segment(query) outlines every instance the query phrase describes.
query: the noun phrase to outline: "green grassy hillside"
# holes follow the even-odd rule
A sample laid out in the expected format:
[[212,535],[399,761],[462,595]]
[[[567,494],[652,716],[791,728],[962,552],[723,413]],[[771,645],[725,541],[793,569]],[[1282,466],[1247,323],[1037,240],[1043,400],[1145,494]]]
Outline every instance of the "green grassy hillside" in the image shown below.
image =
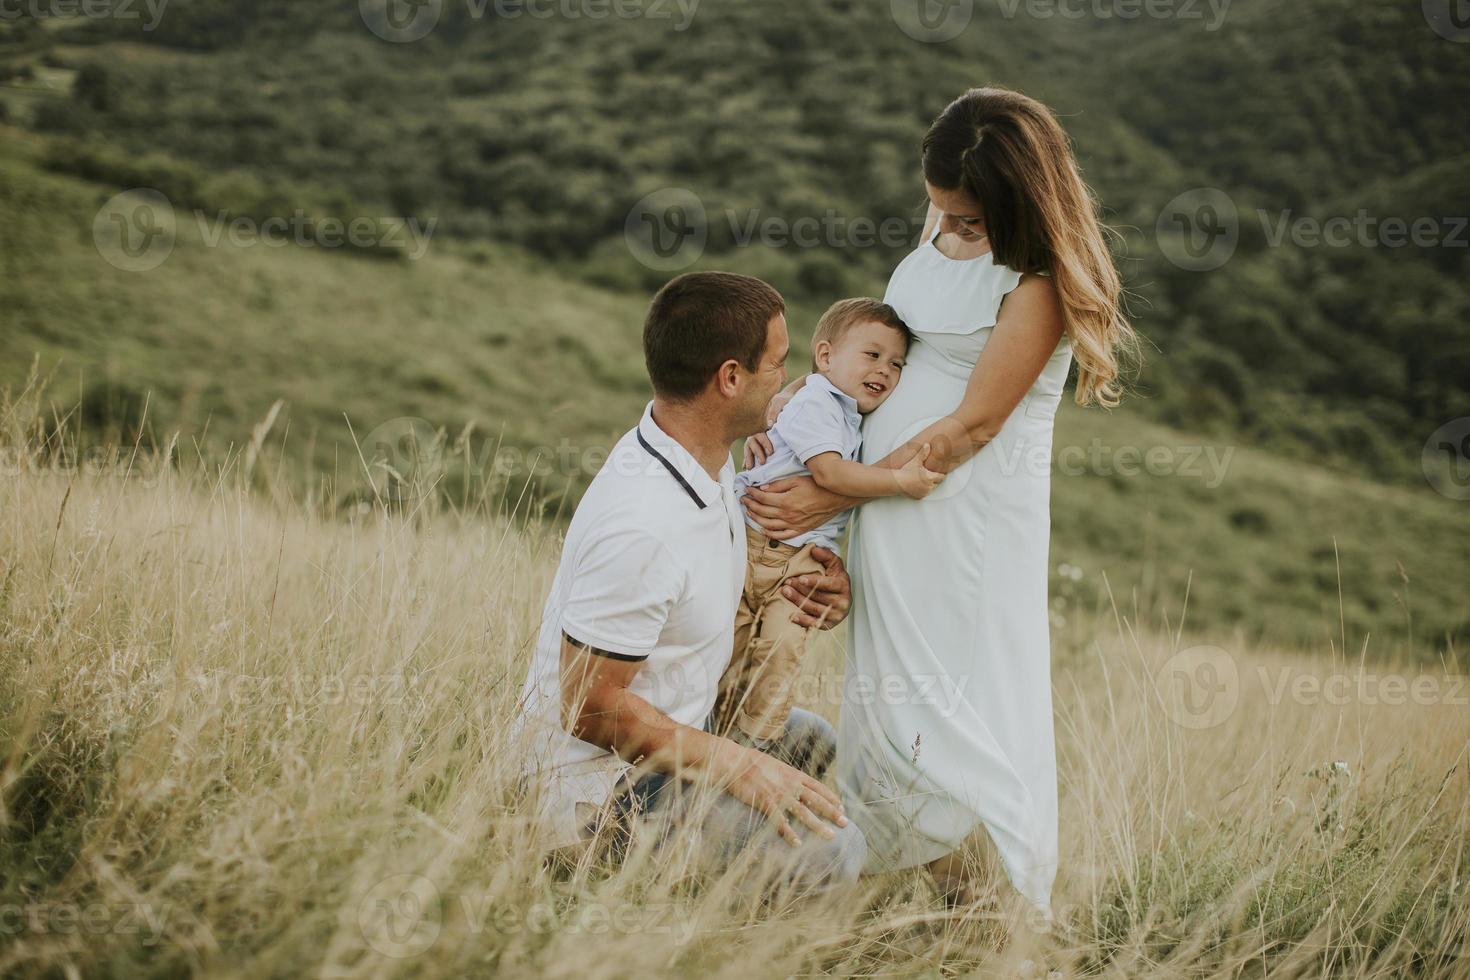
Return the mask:
[[[1470,149],[1457,95],[1465,48],[1436,33],[1421,5],[1390,0],[1236,0],[1232,4],[1159,3],[1130,18],[1122,5],[979,0],[964,31],[944,43],[923,43],[884,0],[706,0],[694,6],[632,4],[650,16],[526,16],[514,5],[439,3],[433,30],[415,43],[389,43],[370,31],[356,2],[173,0],[152,32],[133,19],[22,17],[0,21],[0,104],[18,126],[80,140],[88,151],[56,154],[51,168],[131,186],[137,158],[164,153],[185,185],[211,185],[213,204],[264,215],[316,202],[324,213],[398,214],[438,219],[441,237],[515,245],[550,261],[564,278],[644,294],[665,274],[637,262],[624,241],[625,222],[646,193],[678,187],[697,195],[708,228],[705,265],[752,270],[813,303],[879,289],[905,243],[864,244],[842,228],[808,246],[743,243],[739,228],[805,218],[913,222],[923,214],[916,152],[924,127],[945,102],[973,84],[1017,86],[1056,108],[1115,229],[1136,322],[1158,349],[1140,378],[1149,417],[1406,485],[1419,482],[1419,447],[1470,400],[1470,250],[1454,216],[1463,215]],[[1205,235],[1207,214],[1171,210],[1184,194],[1206,186],[1224,191],[1240,239],[1231,259],[1204,271],[1174,264],[1167,232],[1183,217]],[[1362,213],[1372,220],[1432,221],[1439,244],[1273,242],[1270,229],[1288,216],[1319,223]]]
[[[180,466],[204,457],[215,464],[246,445],[277,399],[286,404],[261,439],[272,462],[259,477],[282,492],[310,492],[334,501],[365,491],[354,441],[397,417],[414,416],[444,430],[448,446],[447,495],[516,499],[528,481],[545,512],[564,511],[601,462],[596,453],[630,425],[648,396],[637,335],[648,296],[595,289],[514,248],[433,240],[421,260],[386,260],[324,248],[210,245],[192,216],[178,209],[174,250],[151,272],[126,272],[106,262],[92,235],[97,210],[121,189],[42,171],[43,141],[13,129],[2,130],[0,161],[0,385],[22,386],[36,356],[58,406],[78,405],[93,437],[134,437],[146,401],[145,444],[164,445],[170,432],[182,432]],[[1429,659],[1450,655],[1470,624],[1462,587],[1470,577],[1470,512],[1423,485],[1386,486],[1148,421],[1134,404],[1112,413],[1066,407],[1057,425],[1053,555],[1057,634],[1084,643],[1075,609],[1114,600],[1133,618],[1253,640]],[[797,303],[790,316],[798,341],[791,368],[798,371],[817,307]]]

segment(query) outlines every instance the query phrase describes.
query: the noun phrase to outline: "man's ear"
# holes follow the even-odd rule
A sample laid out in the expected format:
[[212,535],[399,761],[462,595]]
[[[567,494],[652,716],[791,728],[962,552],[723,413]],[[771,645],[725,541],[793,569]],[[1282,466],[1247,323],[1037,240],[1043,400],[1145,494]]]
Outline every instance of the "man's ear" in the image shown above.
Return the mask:
[[829,369],[832,350],[832,345],[829,341],[823,340],[818,342],[814,345],[813,352],[813,356],[814,362],[820,372]]
[[727,397],[733,397],[738,393],[741,377],[745,372],[737,360],[732,359],[724,362],[720,365],[714,377],[714,383],[717,391]]

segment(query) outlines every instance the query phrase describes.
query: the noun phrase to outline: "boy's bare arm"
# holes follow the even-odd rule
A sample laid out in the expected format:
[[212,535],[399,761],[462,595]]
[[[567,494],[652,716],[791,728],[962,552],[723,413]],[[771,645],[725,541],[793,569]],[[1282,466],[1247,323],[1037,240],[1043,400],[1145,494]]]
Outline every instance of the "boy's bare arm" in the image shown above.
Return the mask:
[[925,464],[929,456],[929,448],[927,444],[900,468],[866,465],[846,459],[836,452],[822,453],[807,460],[806,465],[818,485],[829,491],[851,497],[869,499],[882,496],[906,495],[914,499],[922,499],[943,481],[944,474],[928,468]]

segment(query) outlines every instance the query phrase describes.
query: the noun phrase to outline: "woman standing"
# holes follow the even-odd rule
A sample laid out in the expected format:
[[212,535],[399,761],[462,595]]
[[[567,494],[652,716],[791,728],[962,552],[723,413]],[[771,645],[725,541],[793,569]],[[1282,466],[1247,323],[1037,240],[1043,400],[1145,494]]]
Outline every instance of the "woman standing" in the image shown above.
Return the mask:
[[915,333],[898,388],[864,425],[863,462],[900,466],[926,442],[949,478],[923,502],[894,498],[864,502],[829,494],[806,478],[776,482],[745,497],[750,512],[777,538],[808,529],[842,508],[864,503],[852,530],[850,557],[854,607],[839,739],[839,788],[869,843],[869,872],[927,864],[948,898],[973,896],[970,869],[988,835],[1014,887],[1039,909],[1048,910],[1057,861],[1057,801],[1047,603],[1050,466],[1053,421],[1073,359],[1077,362],[1077,403],[1117,404],[1119,361],[1137,342],[1120,309],[1120,282],[1065,132],[1045,105],[1014,91],[975,88],[948,105],[922,141],[922,169],[931,206],[922,244],[895,269],[885,297]]

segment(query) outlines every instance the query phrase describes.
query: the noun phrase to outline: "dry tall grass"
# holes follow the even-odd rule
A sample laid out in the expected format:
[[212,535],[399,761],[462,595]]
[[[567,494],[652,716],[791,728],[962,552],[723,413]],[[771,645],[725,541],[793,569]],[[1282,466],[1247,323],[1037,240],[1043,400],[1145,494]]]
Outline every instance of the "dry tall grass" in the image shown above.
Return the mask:
[[[1173,633],[1127,621],[1098,582],[1101,612],[1074,604],[1056,635],[1055,691],[1060,755],[1062,858],[1053,931],[943,908],[919,875],[876,878],[838,902],[761,904],[733,879],[693,881],[682,866],[638,856],[623,869],[545,864],[530,847],[506,732],[556,556],[555,534],[486,509],[467,515],[372,507],[348,514],[262,497],[241,460],[188,474],[123,446],[116,463],[86,471],[67,466],[34,412],[8,407],[0,517],[0,975],[442,976],[767,976],[829,974],[1158,977],[1470,977],[1468,691],[1454,674],[1404,668],[1406,695],[1391,694],[1395,666],[1354,658],[1313,661],[1260,650],[1203,651]],[[840,661],[840,635],[823,640],[813,673],[828,679]],[[834,684],[807,685],[818,710],[835,718]],[[1341,676],[1313,697],[1312,680]]]

